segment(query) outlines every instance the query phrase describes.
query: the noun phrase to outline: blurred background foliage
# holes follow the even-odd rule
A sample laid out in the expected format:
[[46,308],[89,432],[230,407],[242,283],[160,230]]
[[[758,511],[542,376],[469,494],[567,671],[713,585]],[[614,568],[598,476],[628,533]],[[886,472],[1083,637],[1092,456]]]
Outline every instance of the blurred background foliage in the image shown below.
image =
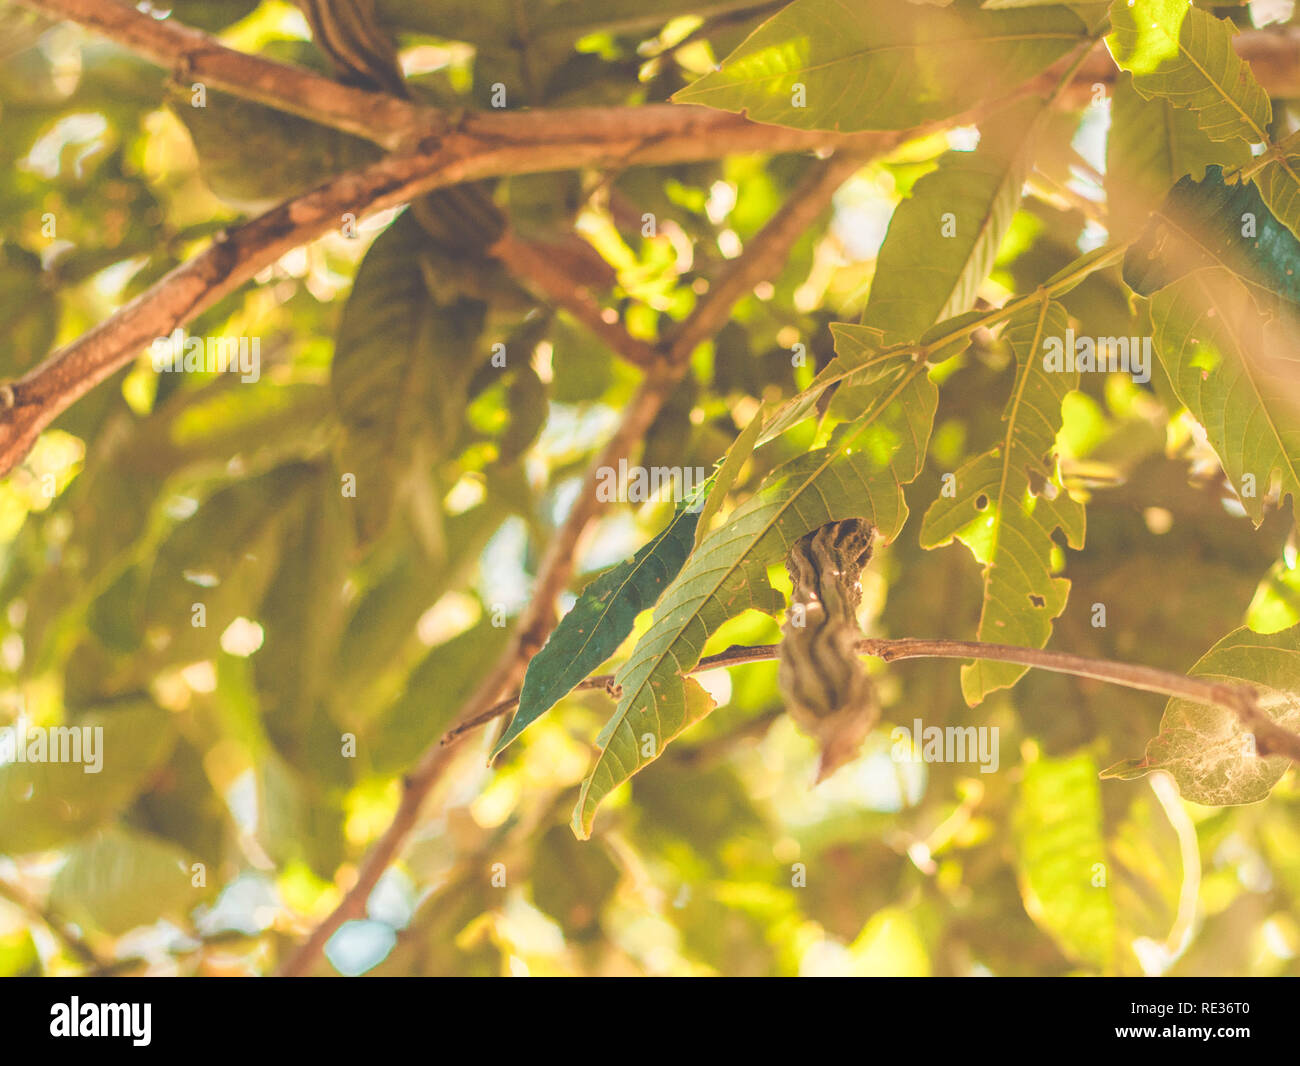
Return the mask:
[[[188,326],[190,335],[261,338],[262,376],[154,374],[147,354],[71,408],[0,488],[0,722],[102,724],[110,756],[97,777],[73,767],[0,767],[0,973],[265,974],[336,903],[395,808],[402,771],[442,732],[504,644],[548,541],[639,377],[565,314],[540,305],[490,262],[467,262],[405,215],[385,214],[296,250]],[[872,665],[885,713],[861,758],[813,790],[816,751],[781,712],[774,662],[700,676],[721,706],[610,800],[589,843],[575,840],[567,817],[610,703],[604,692],[574,693],[487,769],[488,735],[467,744],[361,921],[348,923],[329,944],[327,966],[348,974],[1300,974],[1300,791],[1293,770],[1265,803],[1211,810],[1180,801],[1162,780],[1098,780],[1099,769],[1140,753],[1159,726],[1161,699],[1074,678],[1034,673],[970,711],[952,661]],[[367,144],[217,93],[199,110],[157,69],[101,39],[0,4],[0,377],[15,376],[104,318],[241,217],[374,156]],[[1291,515],[1274,509],[1256,531],[1224,484],[1216,458],[1157,372],[1149,388],[1094,374],[1067,400],[1060,446],[1066,483],[1088,502],[1088,546],[1065,561],[1073,587],[1053,647],[1184,671],[1220,636],[1247,620],[1273,630],[1300,620]],[[494,81],[512,86],[512,106],[629,105],[662,100],[710,69],[780,5],[729,0],[572,0],[534,4],[521,27],[513,0],[379,0],[417,98],[448,106],[485,107]],[[792,396],[832,354],[828,324],[859,317],[891,211],[960,134],[925,137],[863,167],[773,280],[745,298],[647,434],[643,464],[710,468],[764,401]],[[517,231],[548,239],[577,231],[611,268],[598,298],[642,338],[658,340],[787,197],[809,159],[747,156],[608,174],[551,174],[502,179],[490,191]],[[962,546],[921,551],[915,526],[947,473],[995,441],[1015,364],[1000,341],[980,335],[945,373],[927,469],[906,491],[913,519],[864,579],[872,635],[969,638],[980,608],[980,573]],[[1037,284],[1105,236],[1106,106],[1058,115],[984,295],[993,302]],[[326,70],[299,11],[285,2],[172,0],[171,14],[242,49]],[[892,761],[889,730],[916,720],[1000,728],[1000,769]],[[671,505],[611,506],[582,546],[573,592],[662,529]],[[1115,272],[1072,290],[1065,306],[1096,335],[1142,333]],[[760,449],[736,488],[740,496],[813,440],[811,424]],[[728,623],[709,648],[777,640],[777,621],[752,613]],[[345,470],[385,487],[361,508],[337,491]],[[49,930],[74,926],[99,961],[89,963]],[[496,343],[512,354],[507,373],[490,370]],[[1078,877],[1101,864],[1104,890]]]

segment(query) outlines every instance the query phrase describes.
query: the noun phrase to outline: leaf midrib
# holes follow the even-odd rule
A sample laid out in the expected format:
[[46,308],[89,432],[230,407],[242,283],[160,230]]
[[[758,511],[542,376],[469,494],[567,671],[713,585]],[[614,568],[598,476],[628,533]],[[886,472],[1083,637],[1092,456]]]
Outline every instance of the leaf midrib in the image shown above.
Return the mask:
[[[1051,304],[1050,300],[1042,300],[1033,338],[1022,373],[1016,387],[1007,416],[1007,429],[1003,444],[1002,469],[998,493],[997,515],[995,519],[988,568],[991,573],[1001,540],[1000,536],[1005,514],[1005,502],[1010,470],[1012,466],[1011,454],[1019,410],[1032,370],[1032,361],[1039,344]],[[986,574],[986,587],[988,579]]]

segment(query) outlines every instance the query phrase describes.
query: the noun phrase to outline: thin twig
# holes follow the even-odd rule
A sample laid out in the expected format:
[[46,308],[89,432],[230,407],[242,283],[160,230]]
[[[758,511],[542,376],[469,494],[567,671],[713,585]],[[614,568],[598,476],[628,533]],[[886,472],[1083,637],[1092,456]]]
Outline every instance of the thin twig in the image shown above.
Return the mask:
[[[903,639],[864,639],[855,646],[858,652],[889,662],[913,658],[942,658],[1007,662],[1102,681],[1133,689],[1216,705],[1232,713],[1254,735],[1259,755],[1283,755],[1300,763],[1300,735],[1283,728],[1258,707],[1255,691],[1246,685],[1210,681],[1150,667],[1059,652],[974,641]],[[702,658],[687,674],[778,658],[780,644],[733,646],[720,653]],[[495,704],[471,720],[459,724],[445,734],[441,743],[452,744],[463,734],[511,712],[519,703],[519,694]],[[575,686],[575,690],[604,689],[615,680],[615,674],[591,676]]]

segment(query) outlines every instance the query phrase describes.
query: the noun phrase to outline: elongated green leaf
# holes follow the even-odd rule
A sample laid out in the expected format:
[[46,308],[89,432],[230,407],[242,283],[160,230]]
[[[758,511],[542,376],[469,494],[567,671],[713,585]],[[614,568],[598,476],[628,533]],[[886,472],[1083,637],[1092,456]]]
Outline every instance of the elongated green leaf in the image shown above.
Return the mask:
[[181,849],[147,835],[126,829],[115,828],[93,836],[71,848],[65,865],[61,868],[51,888],[50,905],[56,912],[78,923],[89,924],[115,936],[142,925],[150,925],[164,917],[183,920],[191,908],[209,895],[204,889],[193,886],[189,859]]
[[[25,722],[28,761],[7,761],[0,765],[0,853],[14,855],[54,848],[114,818],[148,783],[151,774],[165,762],[177,738],[172,716],[149,703],[108,712],[84,715],[66,727],[79,729],[78,745],[67,749],[75,756],[79,746],[82,762],[30,761],[34,723]],[[61,751],[74,742],[70,734],[45,734],[45,753],[57,735]],[[6,727],[10,739],[17,735]],[[88,735],[91,747],[84,746]]]
[[[1000,445],[964,464],[955,474],[954,496],[940,496],[927,511],[921,530],[921,546],[931,549],[960,539],[984,567],[984,598],[977,638],[983,641],[1043,647],[1051,636],[1052,622],[1065,607],[1070,581],[1052,575],[1053,532],[1059,528],[1073,548],[1082,548],[1085,528],[1084,508],[1063,489],[1053,458],[1054,439],[1062,424],[1061,402],[1079,382],[1072,360],[1066,369],[1047,369],[1044,348],[1050,341],[1065,346],[1068,319],[1062,306],[1051,301],[1019,313],[1008,322],[1005,334],[1019,365],[1014,388],[1004,412],[1005,436]],[[1012,664],[978,661],[962,667],[963,695],[972,706],[993,691],[1013,685],[1028,669]]]
[[59,323],[60,306],[47,285],[42,285],[42,270],[39,257],[12,245],[0,245],[0,326],[6,339],[5,349],[0,358],[0,375],[15,377],[37,363],[52,347]]
[[697,548],[707,534],[713,517],[717,514],[727,494],[731,489],[745,463],[752,454],[760,431],[763,427],[765,412],[760,409],[754,415],[728,451],[712,479],[712,483],[699,514],[695,529],[693,548]]
[[1280,475],[1282,493],[1300,494],[1300,358],[1297,354],[1300,332],[1292,315],[1273,317],[1262,312],[1248,287],[1236,276],[1220,267],[1198,271],[1156,293],[1150,302],[1155,345],[1179,399],[1204,428],[1245,509],[1257,526],[1263,519],[1263,501],[1275,473]]
[[991,270],[1000,244],[1019,206],[1022,186],[1029,170],[1035,134],[1045,110],[1041,98],[1018,101],[981,126],[981,141],[975,152],[950,151],[942,157],[937,170],[919,179],[908,198],[897,207],[877,259],[876,271],[863,317],[864,323],[883,331],[891,341],[914,341],[936,321],[971,309],[980,285]]
[[[1174,697],[1166,705],[1158,735],[1148,743],[1143,759],[1108,768],[1103,776],[1129,779],[1162,770],[1172,774],[1184,799],[1214,807],[1250,803],[1265,799],[1290,763],[1285,756],[1260,757],[1249,734],[1234,714],[1217,706]],[[1241,627],[1221,639],[1192,667],[1190,674],[1207,680],[1249,684],[1255,688],[1260,708],[1284,728],[1300,731],[1300,626],[1265,635]]]
[[1250,160],[1250,146],[1239,137],[1225,142],[1214,142],[1198,125],[1195,112],[1177,107],[1165,98],[1146,99],[1134,87],[1131,75],[1122,72],[1114,84],[1110,128],[1107,139],[1106,191],[1109,210],[1108,228],[1119,235],[1136,231],[1185,175],[1197,183],[1203,180],[1207,165],[1241,166]]
[[328,689],[331,665],[335,660],[345,617],[345,589],[353,529],[334,469],[322,463],[302,493],[300,503],[286,515],[279,569],[269,586],[258,614],[265,631],[264,643],[253,662],[268,727],[286,752],[297,750]]
[[340,323],[332,369],[332,385],[339,416],[345,428],[339,456],[341,470],[356,477],[356,505],[363,539],[372,539],[387,522],[394,497],[416,463],[436,460],[454,439],[463,420],[468,386],[478,361],[477,340],[483,325],[483,304],[467,300],[441,305],[432,296],[424,275],[429,266],[424,254],[429,239],[414,218],[407,212],[375,240],[362,263]]
[[492,626],[490,618],[433,649],[412,672],[402,693],[378,715],[365,734],[364,746],[371,768],[380,773],[395,773],[410,765],[419,752],[439,738],[453,723],[455,715],[496,660],[505,645],[508,632],[504,627]]
[[1085,28],[1077,16],[1063,7],[1005,12],[923,6],[891,0],[860,0],[850,5],[831,0],[795,0],[757,30],[716,70],[679,92],[673,99],[747,114],[755,120],[799,128],[841,130],[904,129],[961,112],[982,100],[1000,97],[1043,70],[1084,39]]
[[834,323],[831,330],[837,339],[837,354],[816,376],[809,386],[782,406],[769,418],[759,439],[760,446],[778,437],[818,409],[818,402],[828,389],[836,387],[831,411],[841,419],[854,419],[867,408],[877,382],[890,376],[900,358],[921,359],[934,366],[958,354],[966,348],[970,332],[981,323],[996,324],[1002,320],[998,312],[969,311],[944,320],[924,331],[917,342],[889,344],[883,332],[872,326],[849,327]]
[[1272,215],[1252,183],[1225,184],[1221,167],[1210,166],[1201,182],[1186,176],[1178,182],[1125,257],[1123,274],[1126,284],[1145,296],[1203,267],[1222,266],[1257,287],[1300,307],[1300,241]]
[[1067,955],[1106,974],[1114,969],[1117,925],[1114,903],[1107,885],[1107,859],[1103,829],[1103,815],[1097,769],[1089,755],[1058,760],[1042,758],[1026,766],[1014,817],[1018,878],[1025,907],[1031,918],[1049,933]]
[[[922,367],[903,355],[895,361],[892,374],[881,378],[874,403],[856,422],[839,426],[830,443],[774,471],[756,494],[734,511],[727,524],[709,535],[661,598],[653,622],[615,678],[623,692],[617,709],[598,737],[599,757],[584,783],[573,816],[573,829],[581,838],[589,835],[598,804],[617,786],[659,755],[670,741],[712,709],[712,699],[686,672],[699,661],[707,638],[726,620],[751,607],[770,613],[780,610],[782,599],[768,583],[765,568],[783,558],[797,537],[830,521],[857,516],[874,523],[886,541],[895,537],[907,514],[900,485],[915,478],[923,461],[938,394]],[[870,343],[875,335],[858,327],[838,326],[837,345],[846,348]]]
[[591,582],[528,666],[515,716],[492,752],[494,758],[526,728],[559,701],[612,654],[632,630],[637,614],[652,606],[680,570],[691,550],[700,512],[688,503],[681,505],[670,523],[630,559],[622,562]]
[[215,195],[246,210],[266,206],[311,188],[333,174],[363,166],[379,158],[381,152],[367,141],[317,124],[309,120],[219,92],[208,91],[205,106],[194,107],[189,84],[172,90],[172,108],[191,135],[198,155],[202,177]]
[[1249,143],[1265,143],[1271,115],[1271,103],[1248,66],[1238,57],[1232,46],[1233,25],[1191,5],[1189,0],[1114,0],[1111,10],[1112,31],[1106,42],[1118,66],[1132,73],[1135,88],[1146,98],[1163,97],[1177,106],[1195,110],[1200,127],[1215,142],[1240,138]]

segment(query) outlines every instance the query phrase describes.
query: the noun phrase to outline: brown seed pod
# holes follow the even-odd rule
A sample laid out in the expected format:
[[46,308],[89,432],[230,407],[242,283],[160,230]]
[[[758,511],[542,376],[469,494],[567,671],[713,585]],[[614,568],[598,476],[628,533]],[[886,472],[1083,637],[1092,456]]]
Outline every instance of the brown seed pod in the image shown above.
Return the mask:
[[872,552],[874,525],[856,517],[823,526],[798,539],[787,556],[787,568],[794,586],[782,634],[778,679],[788,712],[803,732],[817,740],[821,748],[818,782],[855,757],[880,714],[875,689],[854,647],[862,635],[855,616],[861,600],[860,575]]

